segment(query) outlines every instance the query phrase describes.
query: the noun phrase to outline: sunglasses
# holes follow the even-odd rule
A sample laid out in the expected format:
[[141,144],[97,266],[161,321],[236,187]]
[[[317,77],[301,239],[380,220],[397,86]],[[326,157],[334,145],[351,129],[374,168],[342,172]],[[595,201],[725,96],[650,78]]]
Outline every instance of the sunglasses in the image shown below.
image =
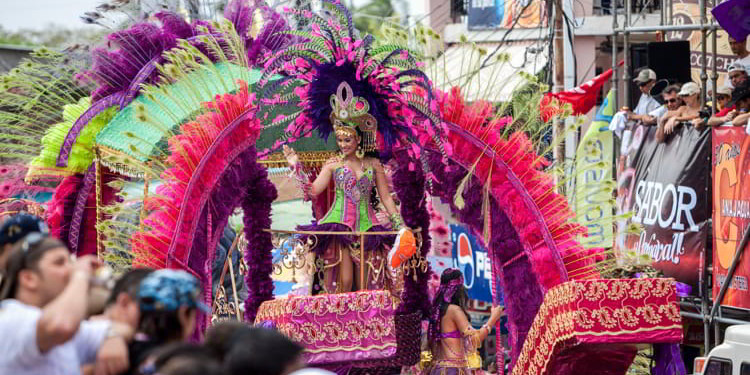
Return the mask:
[[39,245],[42,241],[48,237],[49,235],[38,232],[33,232],[29,234],[22,240],[21,249],[24,254],[28,254],[29,250],[34,248]]
[[678,99],[676,98],[672,98],[667,100],[666,99],[666,103],[674,103],[678,102]]

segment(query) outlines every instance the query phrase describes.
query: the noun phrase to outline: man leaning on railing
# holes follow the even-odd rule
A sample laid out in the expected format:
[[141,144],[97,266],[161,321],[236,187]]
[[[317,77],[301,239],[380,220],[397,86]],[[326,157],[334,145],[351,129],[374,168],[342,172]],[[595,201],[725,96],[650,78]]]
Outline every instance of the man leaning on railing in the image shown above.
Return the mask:
[[664,116],[659,122],[659,126],[656,132],[655,137],[657,141],[662,142],[667,136],[674,132],[677,126],[686,123],[690,123],[694,120],[710,116],[710,112],[706,112],[700,98],[701,90],[700,86],[693,82],[686,82],[681,88],[677,95],[684,101],[684,105],[680,106],[677,110]]
[[670,115],[681,107],[684,101],[677,95],[680,90],[680,85],[669,85],[661,92],[664,104],[644,115],[636,114],[632,112],[627,112],[627,119],[631,121],[641,121],[644,125],[651,126],[657,125],[658,121],[662,119],[665,116]]

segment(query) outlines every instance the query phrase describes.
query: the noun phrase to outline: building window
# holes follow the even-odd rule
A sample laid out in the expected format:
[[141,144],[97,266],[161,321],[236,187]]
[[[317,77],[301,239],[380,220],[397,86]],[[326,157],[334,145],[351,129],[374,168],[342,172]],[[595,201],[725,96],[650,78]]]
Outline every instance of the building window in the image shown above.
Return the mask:
[[460,22],[460,18],[468,14],[467,9],[468,11],[468,0],[450,0],[451,7],[451,11],[450,16],[454,23]]

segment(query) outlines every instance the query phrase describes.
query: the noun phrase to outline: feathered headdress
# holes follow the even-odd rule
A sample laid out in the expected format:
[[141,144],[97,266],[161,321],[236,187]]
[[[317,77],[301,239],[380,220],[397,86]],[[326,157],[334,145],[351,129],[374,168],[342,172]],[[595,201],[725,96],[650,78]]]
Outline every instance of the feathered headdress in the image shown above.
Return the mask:
[[[284,144],[309,135],[315,130],[325,139],[340,126],[356,126],[365,136],[365,146],[374,149],[375,139],[368,140],[368,131],[376,128],[381,156],[388,158],[393,146],[411,144],[409,151],[412,156],[418,156],[420,149],[417,144],[426,145],[431,138],[443,152],[442,137],[444,133],[428,77],[419,69],[420,64],[407,49],[399,45],[391,44],[374,47],[372,35],[359,39],[354,29],[352,17],[348,10],[336,0],[328,0],[324,2],[326,14],[320,15],[310,11],[286,8],[284,11],[309,20],[310,31],[285,31],[304,40],[269,55],[264,67],[264,74],[259,83],[262,100],[260,104],[294,108],[294,113],[272,119],[270,126],[286,125],[286,139],[279,140],[269,152]],[[282,79],[269,83],[273,75],[283,75]],[[350,104],[357,117],[352,122]]]

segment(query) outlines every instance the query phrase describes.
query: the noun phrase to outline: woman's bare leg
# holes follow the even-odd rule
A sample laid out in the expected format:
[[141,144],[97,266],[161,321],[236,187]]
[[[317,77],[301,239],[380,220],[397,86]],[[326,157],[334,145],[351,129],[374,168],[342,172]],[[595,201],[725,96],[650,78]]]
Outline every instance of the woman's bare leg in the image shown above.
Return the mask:
[[341,288],[336,288],[345,293],[352,291],[353,277],[354,268],[350,253],[348,249],[341,249],[341,262],[339,265],[339,277],[341,284]]

